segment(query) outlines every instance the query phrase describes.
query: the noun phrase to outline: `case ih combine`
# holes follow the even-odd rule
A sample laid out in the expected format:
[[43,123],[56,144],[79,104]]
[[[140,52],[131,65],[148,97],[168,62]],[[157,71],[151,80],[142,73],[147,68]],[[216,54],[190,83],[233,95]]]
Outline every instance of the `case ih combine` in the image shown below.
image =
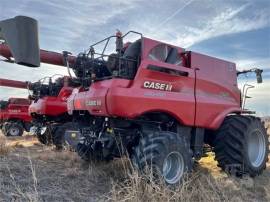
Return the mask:
[[[116,52],[109,56],[107,61],[102,60],[106,55],[95,52],[94,48],[98,43],[90,46],[90,51],[86,54],[85,65],[85,78],[89,79],[90,85],[74,90],[68,101],[68,112],[73,115],[75,127],[65,133],[76,133],[83,137],[77,148],[79,155],[84,159],[94,158],[109,159],[127,154],[131,159],[136,168],[143,171],[146,165],[150,166],[155,174],[161,175],[168,184],[174,184],[179,182],[184,173],[191,170],[194,159],[198,160],[202,157],[205,144],[212,146],[219,166],[224,170],[234,172],[238,175],[247,174],[254,176],[260,174],[265,169],[268,158],[268,138],[264,127],[259,118],[250,115],[251,112],[241,109],[241,94],[237,84],[237,75],[245,72],[237,72],[235,64],[230,62],[186,50],[182,48],[167,44],[140,36],[138,40],[124,48],[122,44],[125,36],[118,35],[104,39],[116,38]],[[98,77],[96,72],[102,68],[108,70],[111,74]],[[261,81],[260,70],[254,69],[257,74],[259,83]]]
[[30,115],[28,113],[28,108],[31,102],[27,99],[19,98],[9,98],[8,101],[1,100],[0,103],[0,128],[1,128],[4,135],[9,136],[20,136],[23,134],[24,130],[28,132],[30,131],[31,123],[32,119]]
[[[0,103],[0,124],[3,134],[9,136],[20,136],[22,135],[24,130],[28,132],[29,132],[31,125],[32,118],[31,117],[28,113],[28,108],[31,102],[27,99],[19,98],[11,98],[7,101],[1,100]],[[11,87],[26,89],[28,85],[24,82],[14,81],[4,79],[0,79],[0,86],[4,86]]]
[[48,144],[53,143],[58,149],[62,148],[63,142],[64,144],[65,123],[71,121],[72,117],[67,113],[67,98],[71,95],[73,88],[77,86],[73,79],[69,77],[59,77],[54,82],[52,77],[48,77],[48,84],[44,83],[44,79],[35,83],[29,84],[29,89],[33,92],[30,97],[33,101],[29,108],[29,112],[33,120],[34,127],[33,128],[34,133],[37,134],[38,139],[44,144]]
[[[126,154],[138,170],[143,171],[148,165],[154,177],[161,176],[166,183],[173,185],[180,182],[184,174],[192,169],[193,161],[202,158],[205,145],[210,145],[215,153],[218,166],[229,173],[234,173],[239,176],[246,174],[253,176],[259,175],[265,169],[268,158],[268,140],[265,128],[260,119],[251,115],[251,112],[242,108],[241,93],[237,85],[237,75],[246,72],[237,72],[234,63],[204,55],[171,45],[144,37],[138,33],[139,39],[131,43],[124,44],[124,38],[132,32],[122,36],[119,32],[114,36],[109,37],[91,46],[89,50],[77,57],[78,63],[73,68],[77,76],[81,78],[82,87],[74,89],[72,94],[68,99],[67,106],[69,114],[73,116],[73,120],[66,132],[67,137],[76,135],[82,137],[77,147],[78,154],[85,160],[94,159],[109,160]],[[104,53],[109,42],[112,38],[116,38],[116,52],[111,54]],[[100,53],[96,52],[95,47],[104,41],[105,46]],[[38,67],[39,57],[34,57],[38,53],[34,53],[31,58]],[[257,73],[258,81],[261,81],[261,70],[253,69]],[[33,48],[30,52],[34,52]]]

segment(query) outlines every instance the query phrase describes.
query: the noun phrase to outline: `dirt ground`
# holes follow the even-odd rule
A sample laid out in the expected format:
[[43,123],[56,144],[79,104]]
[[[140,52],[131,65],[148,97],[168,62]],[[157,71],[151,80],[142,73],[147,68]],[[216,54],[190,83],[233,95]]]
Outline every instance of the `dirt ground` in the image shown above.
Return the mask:
[[[211,155],[201,160],[191,175],[195,181],[190,183],[189,187],[184,190],[173,193],[164,191],[158,188],[151,188],[147,185],[142,185],[136,181],[136,183],[127,183],[132,178],[126,166],[125,160],[115,160],[109,163],[105,163],[88,164],[79,159],[75,153],[68,151],[57,152],[51,147],[40,145],[34,136],[26,135],[19,137],[7,138],[0,134],[0,175],[0,201],[165,201],[191,200],[206,201],[270,201],[270,163],[262,175],[252,179],[250,178],[238,179],[228,176],[217,168],[216,163]],[[189,193],[185,196],[177,196],[181,194]],[[199,176],[197,180],[195,176]]]

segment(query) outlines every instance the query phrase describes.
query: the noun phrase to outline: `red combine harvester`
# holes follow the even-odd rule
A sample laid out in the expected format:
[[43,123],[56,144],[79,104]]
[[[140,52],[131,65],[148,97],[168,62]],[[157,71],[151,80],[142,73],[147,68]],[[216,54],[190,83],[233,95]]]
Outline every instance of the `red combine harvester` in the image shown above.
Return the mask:
[[[72,94],[67,101],[68,113],[73,116],[73,121],[67,125],[65,134],[67,138],[75,136],[82,137],[77,146],[77,152],[85,160],[93,159],[108,160],[126,155],[130,158],[135,168],[143,172],[147,167],[151,170],[150,174],[155,178],[162,177],[167,184],[178,184],[185,173],[191,170],[194,160],[199,160],[203,155],[206,147],[212,149],[218,162],[218,166],[229,173],[233,173],[239,176],[246,174],[253,176],[259,175],[265,168],[268,160],[269,144],[265,128],[260,119],[251,115],[251,111],[245,110],[242,106],[243,97],[237,85],[237,75],[248,72],[253,71],[257,74],[258,83],[262,81],[261,76],[262,71],[256,68],[238,73],[234,63],[193,52],[187,51],[182,48],[147,38],[136,32],[129,32],[123,36],[119,31],[116,35],[107,38],[90,46],[89,51],[79,55],[72,67],[76,75],[80,79],[81,87],[74,89]],[[112,37],[116,39],[116,52],[109,54],[104,54]],[[131,33],[138,34],[138,40],[124,45],[124,38]],[[101,43],[106,44],[100,53],[95,50]],[[33,60],[34,65],[38,66],[39,60]]]
[[[249,72],[255,72],[259,83],[262,82],[261,69],[253,69],[237,73],[235,63],[226,61],[191,51],[186,51],[182,48],[146,38],[139,34],[139,39],[125,46],[123,40],[127,35],[134,32],[129,32],[123,36],[119,33],[92,45],[85,55],[83,77],[89,81],[79,89],[75,89],[68,99],[68,111],[73,117],[74,127],[66,131],[66,135],[75,134],[82,137],[77,147],[78,154],[85,160],[93,159],[103,159],[107,160],[127,154],[136,168],[143,172],[148,165],[154,173],[154,177],[160,176],[169,184],[175,184],[180,182],[184,173],[192,169],[193,161],[201,158],[207,145],[214,151],[218,166],[229,173],[235,173],[239,175],[248,174],[253,177],[259,174],[265,169],[268,158],[269,148],[268,138],[263,124],[259,118],[249,115],[253,112],[242,109],[241,93],[237,85],[237,75]],[[116,38],[116,52],[109,55],[104,54],[107,45],[111,38]],[[95,46],[105,43],[103,52],[95,52]],[[97,76],[100,69],[107,69],[111,74]]]
[[1,128],[4,135],[9,136],[20,136],[23,134],[24,130],[28,132],[30,131],[32,118],[31,117],[28,113],[28,108],[31,102],[27,99],[19,98],[9,98],[8,101],[1,100],[0,103],[0,128]]
[[72,78],[68,77],[60,77],[53,81],[53,77],[48,77],[48,83],[44,82],[45,79],[30,84],[29,88],[32,93],[29,97],[33,101],[29,108],[29,113],[33,119],[33,125],[32,130],[37,136],[40,141],[44,144],[49,144],[53,143],[56,147],[60,149],[63,143],[63,137],[65,130],[65,123],[71,121],[72,117],[67,112],[67,106],[66,102],[69,95],[70,96],[72,92],[74,87],[79,86]]

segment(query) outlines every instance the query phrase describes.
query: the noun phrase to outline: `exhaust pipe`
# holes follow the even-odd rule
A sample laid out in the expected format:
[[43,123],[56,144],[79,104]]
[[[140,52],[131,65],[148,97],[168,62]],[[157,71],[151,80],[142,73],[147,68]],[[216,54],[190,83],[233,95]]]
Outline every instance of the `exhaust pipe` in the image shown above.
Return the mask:
[[23,16],[18,16],[13,18],[1,21],[0,22],[0,39],[2,38],[8,45],[15,61],[18,64],[30,67],[40,67],[40,50],[39,46],[38,27],[38,22],[34,19],[29,17]]

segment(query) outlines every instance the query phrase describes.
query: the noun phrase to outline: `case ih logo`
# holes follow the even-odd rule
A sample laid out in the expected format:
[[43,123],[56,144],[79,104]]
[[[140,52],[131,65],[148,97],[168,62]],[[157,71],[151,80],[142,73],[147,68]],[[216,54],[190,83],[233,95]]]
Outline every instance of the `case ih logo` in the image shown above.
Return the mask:
[[8,112],[13,113],[18,113],[22,111],[20,110],[8,110]]
[[147,81],[145,81],[143,85],[144,88],[154,89],[159,90],[168,91],[172,91],[172,85],[170,84],[162,83]]
[[90,101],[86,101],[86,106],[101,106],[101,100],[88,100]]

